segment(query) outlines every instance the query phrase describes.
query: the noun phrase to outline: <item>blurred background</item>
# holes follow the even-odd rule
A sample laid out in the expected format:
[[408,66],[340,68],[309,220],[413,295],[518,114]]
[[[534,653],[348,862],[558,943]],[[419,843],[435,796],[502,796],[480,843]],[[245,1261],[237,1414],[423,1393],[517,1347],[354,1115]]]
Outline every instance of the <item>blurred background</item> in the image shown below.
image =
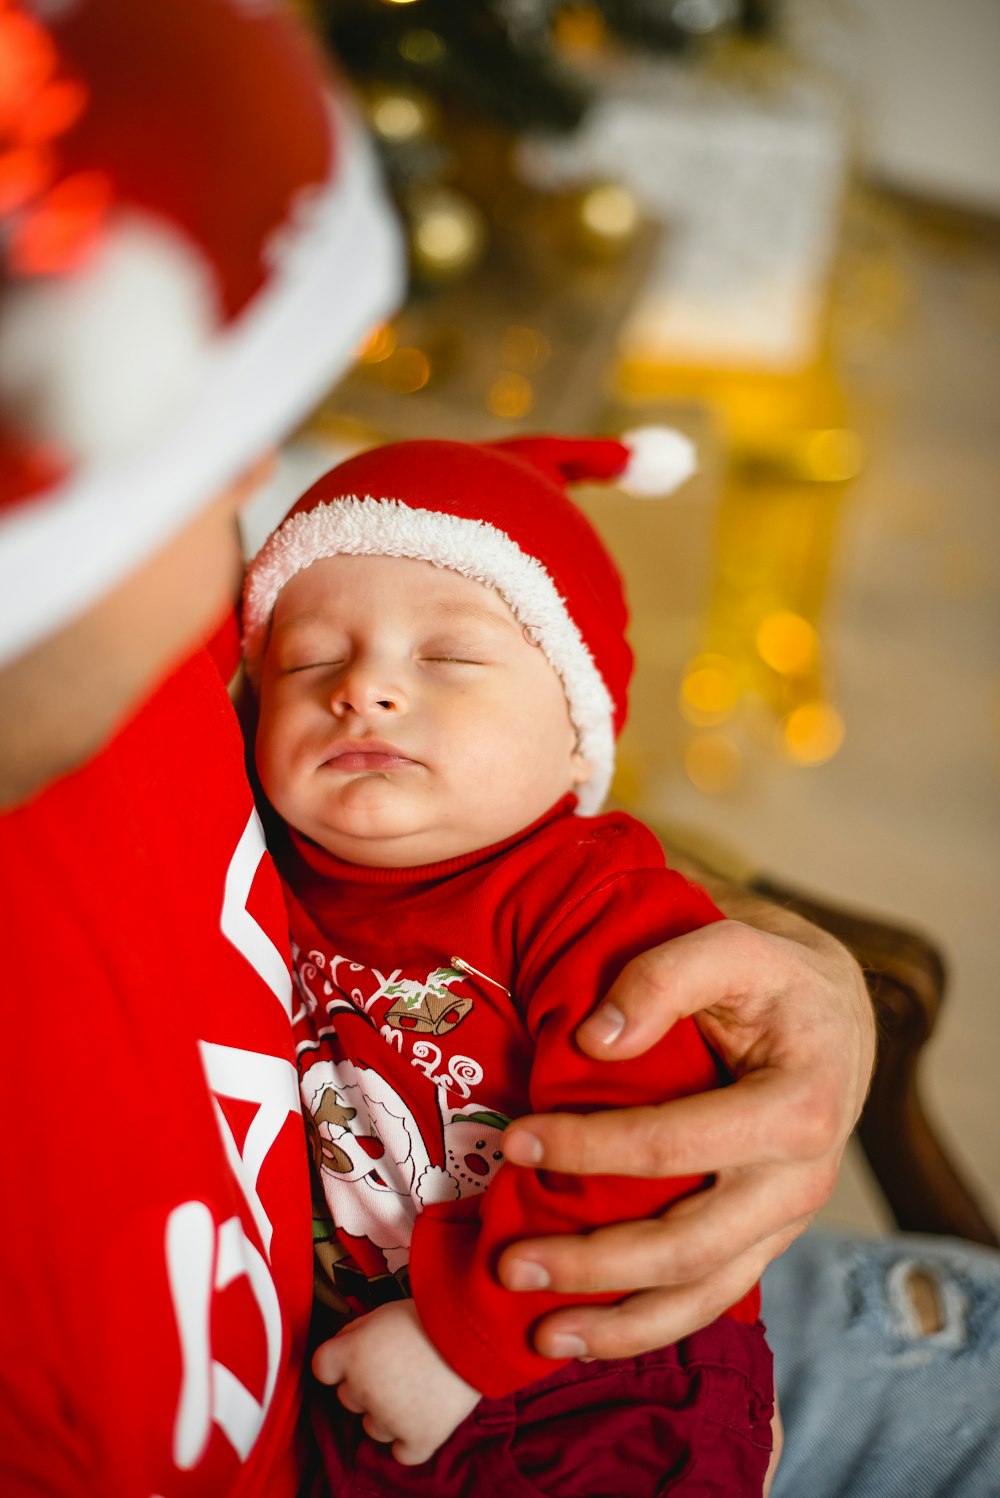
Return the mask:
[[[615,799],[728,872],[768,875],[799,890],[925,931],[943,950],[950,972],[949,1002],[923,1062],[923,1092],[934,1122],[988,1211],[1000,1217],[998,813],[1000,798],[996,653],[1000,515],[1000,7],[992,0],[460,0],[312,0],[301,7],[341,60],[378,143],[411,246],[408,302],[359,352],[359,361],[286,448],[276,482],[245,519],[250,551],[311,478],[355,448],[403,436],[493,437],[527,431],[614,432],[657,421],[682,427],[699,444],[700,475],[675,496],[649,502],[606,491],[578,493],[627,573],[639,663]],[[825,1218],[830,1225],[877,1231],[887,1220],[859,1157],[851,1160]]]

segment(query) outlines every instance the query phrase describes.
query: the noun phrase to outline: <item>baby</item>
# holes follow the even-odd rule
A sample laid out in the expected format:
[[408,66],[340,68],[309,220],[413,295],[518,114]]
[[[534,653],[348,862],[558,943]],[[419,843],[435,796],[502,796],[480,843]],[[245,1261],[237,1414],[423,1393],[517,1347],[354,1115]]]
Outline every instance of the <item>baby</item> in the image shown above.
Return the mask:
[[502,1164],[501,1134],[512,1116],[549,1109],[591,1111],[709,1090],[726,1080],[693,1020],[680,1021],[652,1051],[631,1060],[595,1066],[572,1042],[575,1029],[633,955],[721,917],[705,894],[665,867],[658,842],[625,814],[602,814],[632,670],[621,581],[600,539],[566,495],[567,480],[613,480],[663,491],[690,471],[690,452],[678,434],[641,432],[633,441],[539,438],[480,445],[432,440],[391,444],[349,460],[325,476],[295,506],[249,568],[243,608],[247,670],[260,695],[255,759],[264,793],[288,829],[276,858],[286,888],[301,1009],[296,1017],[300,1083],[318,1181],[317,1261],[327,1282],[320,1296],[347,1324],[315,1351],[313,1371],[359,1419],[316,1420],[331,1493],[455,1495],[761,1494],[770,1458],[773,1391],[756,1290],[683,1343],[617,1362],[551,1361],[532,1350],[532,1324],[563,1299],[540,1284],[516,1295],[499,1286],[493,1265],[507,1242],[651,1216],[706,1184],[702,1179],[573,1178]]

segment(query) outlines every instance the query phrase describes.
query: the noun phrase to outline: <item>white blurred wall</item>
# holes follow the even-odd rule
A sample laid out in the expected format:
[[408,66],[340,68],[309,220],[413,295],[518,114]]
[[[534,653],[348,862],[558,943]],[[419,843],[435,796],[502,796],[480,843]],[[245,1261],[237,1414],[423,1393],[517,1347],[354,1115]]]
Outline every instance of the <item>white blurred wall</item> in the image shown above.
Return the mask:
[[843,7],[858,48],[855,63],[861,109],[863,155],[873,175],[895,187],[988,212],[1000,212],[1000,0],[855,0]]

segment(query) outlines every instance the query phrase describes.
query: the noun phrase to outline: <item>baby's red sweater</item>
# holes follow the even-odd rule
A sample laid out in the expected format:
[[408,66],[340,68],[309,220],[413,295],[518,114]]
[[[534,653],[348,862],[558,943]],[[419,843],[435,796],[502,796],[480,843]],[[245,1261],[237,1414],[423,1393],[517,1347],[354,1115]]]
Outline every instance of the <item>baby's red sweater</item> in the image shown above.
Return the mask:
[[[529,1112],[598,1110],[665,1100],[722,1086],[726,1075],[692,1019],[681,1020],[648,1053],[626,1061],[596,1063],[575,1046],[574,1031],[631,958],[670,938],[723,918],[705,893],[665,866],[661,848],[647,828],[621,813],[579,818],[570,795],[535,824],[496,846],[430,866],[392,870],[347,864],[297,836],[278,861],[286,889],[301,1004],[296,1020],[299,1069],[306,1117],[312,1119],[315,1158],[336,1232],[327,1253],[338,1286],[362,1285],[358,1310],[405,1290],[407,1277],[424,1329],[450,1366],[484,1394],[495,1398],[545,1376],[557,1365],[533,1352],[531,1328],[546,1311],[572,1302],[549,1292],[512,1294],[494,1277],[496,1258],[505,1245],[530,1236],[588,1231],[603,1224],[649,1217],[707,1184],[704,1178],[571,1177],[503,1164],[498,1142],[507,1120]],[[726,1314],[751,1323],[760,1313],[756,1286]]]

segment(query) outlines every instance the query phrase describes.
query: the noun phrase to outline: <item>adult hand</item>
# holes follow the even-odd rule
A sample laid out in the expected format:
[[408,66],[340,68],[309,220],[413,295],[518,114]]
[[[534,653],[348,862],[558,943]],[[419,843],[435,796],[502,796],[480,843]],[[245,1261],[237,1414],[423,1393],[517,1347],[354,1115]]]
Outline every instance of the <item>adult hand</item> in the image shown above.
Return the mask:
[[415,1465],[428,1460],[479,1402],[481,1396],[442,1359],[426,1335],[412,1300],[387,1303],[350,1323],[336,1336],[318,1347],[312,1359],[313,1372],[321,1382],[337,1386],[338,1399],[347,1410],[363,1416],[363,1429],[372,1440],[392,1445],[392,1454],[402,1465]]
[[803,1230],[832,1191],[844,1147],[864,1101],[874,1055],[874,1019],[861,971],[844,947],[805,921],[752,899],[746,913],[766,931],[733,919],[692,932],[633,960],[577,1034],[578,1044],[594,1058],[612,1061],[642,1053],[681,1016],[692,1015],[735,1079],[730,1087],[653,1106],[583,1115],[555,1114],[517,1119],[503,1139],[507,1161],[574,1174],[669,1176],[705,1173],[715,1177],[710,1188],[673,1206],[659,1219],[613,1225],[591,1233],[522,1241],[507,1248],[498,1263],[499,1278],[512,1291],[550,1287],[561,1293],[633,1292],[615,1306],[575,1306],[547,1315],[536,1330],[535,1345],[544,1356],[621,1357],[673,1342],[711,1321],[744,1295],[774,1258]]

